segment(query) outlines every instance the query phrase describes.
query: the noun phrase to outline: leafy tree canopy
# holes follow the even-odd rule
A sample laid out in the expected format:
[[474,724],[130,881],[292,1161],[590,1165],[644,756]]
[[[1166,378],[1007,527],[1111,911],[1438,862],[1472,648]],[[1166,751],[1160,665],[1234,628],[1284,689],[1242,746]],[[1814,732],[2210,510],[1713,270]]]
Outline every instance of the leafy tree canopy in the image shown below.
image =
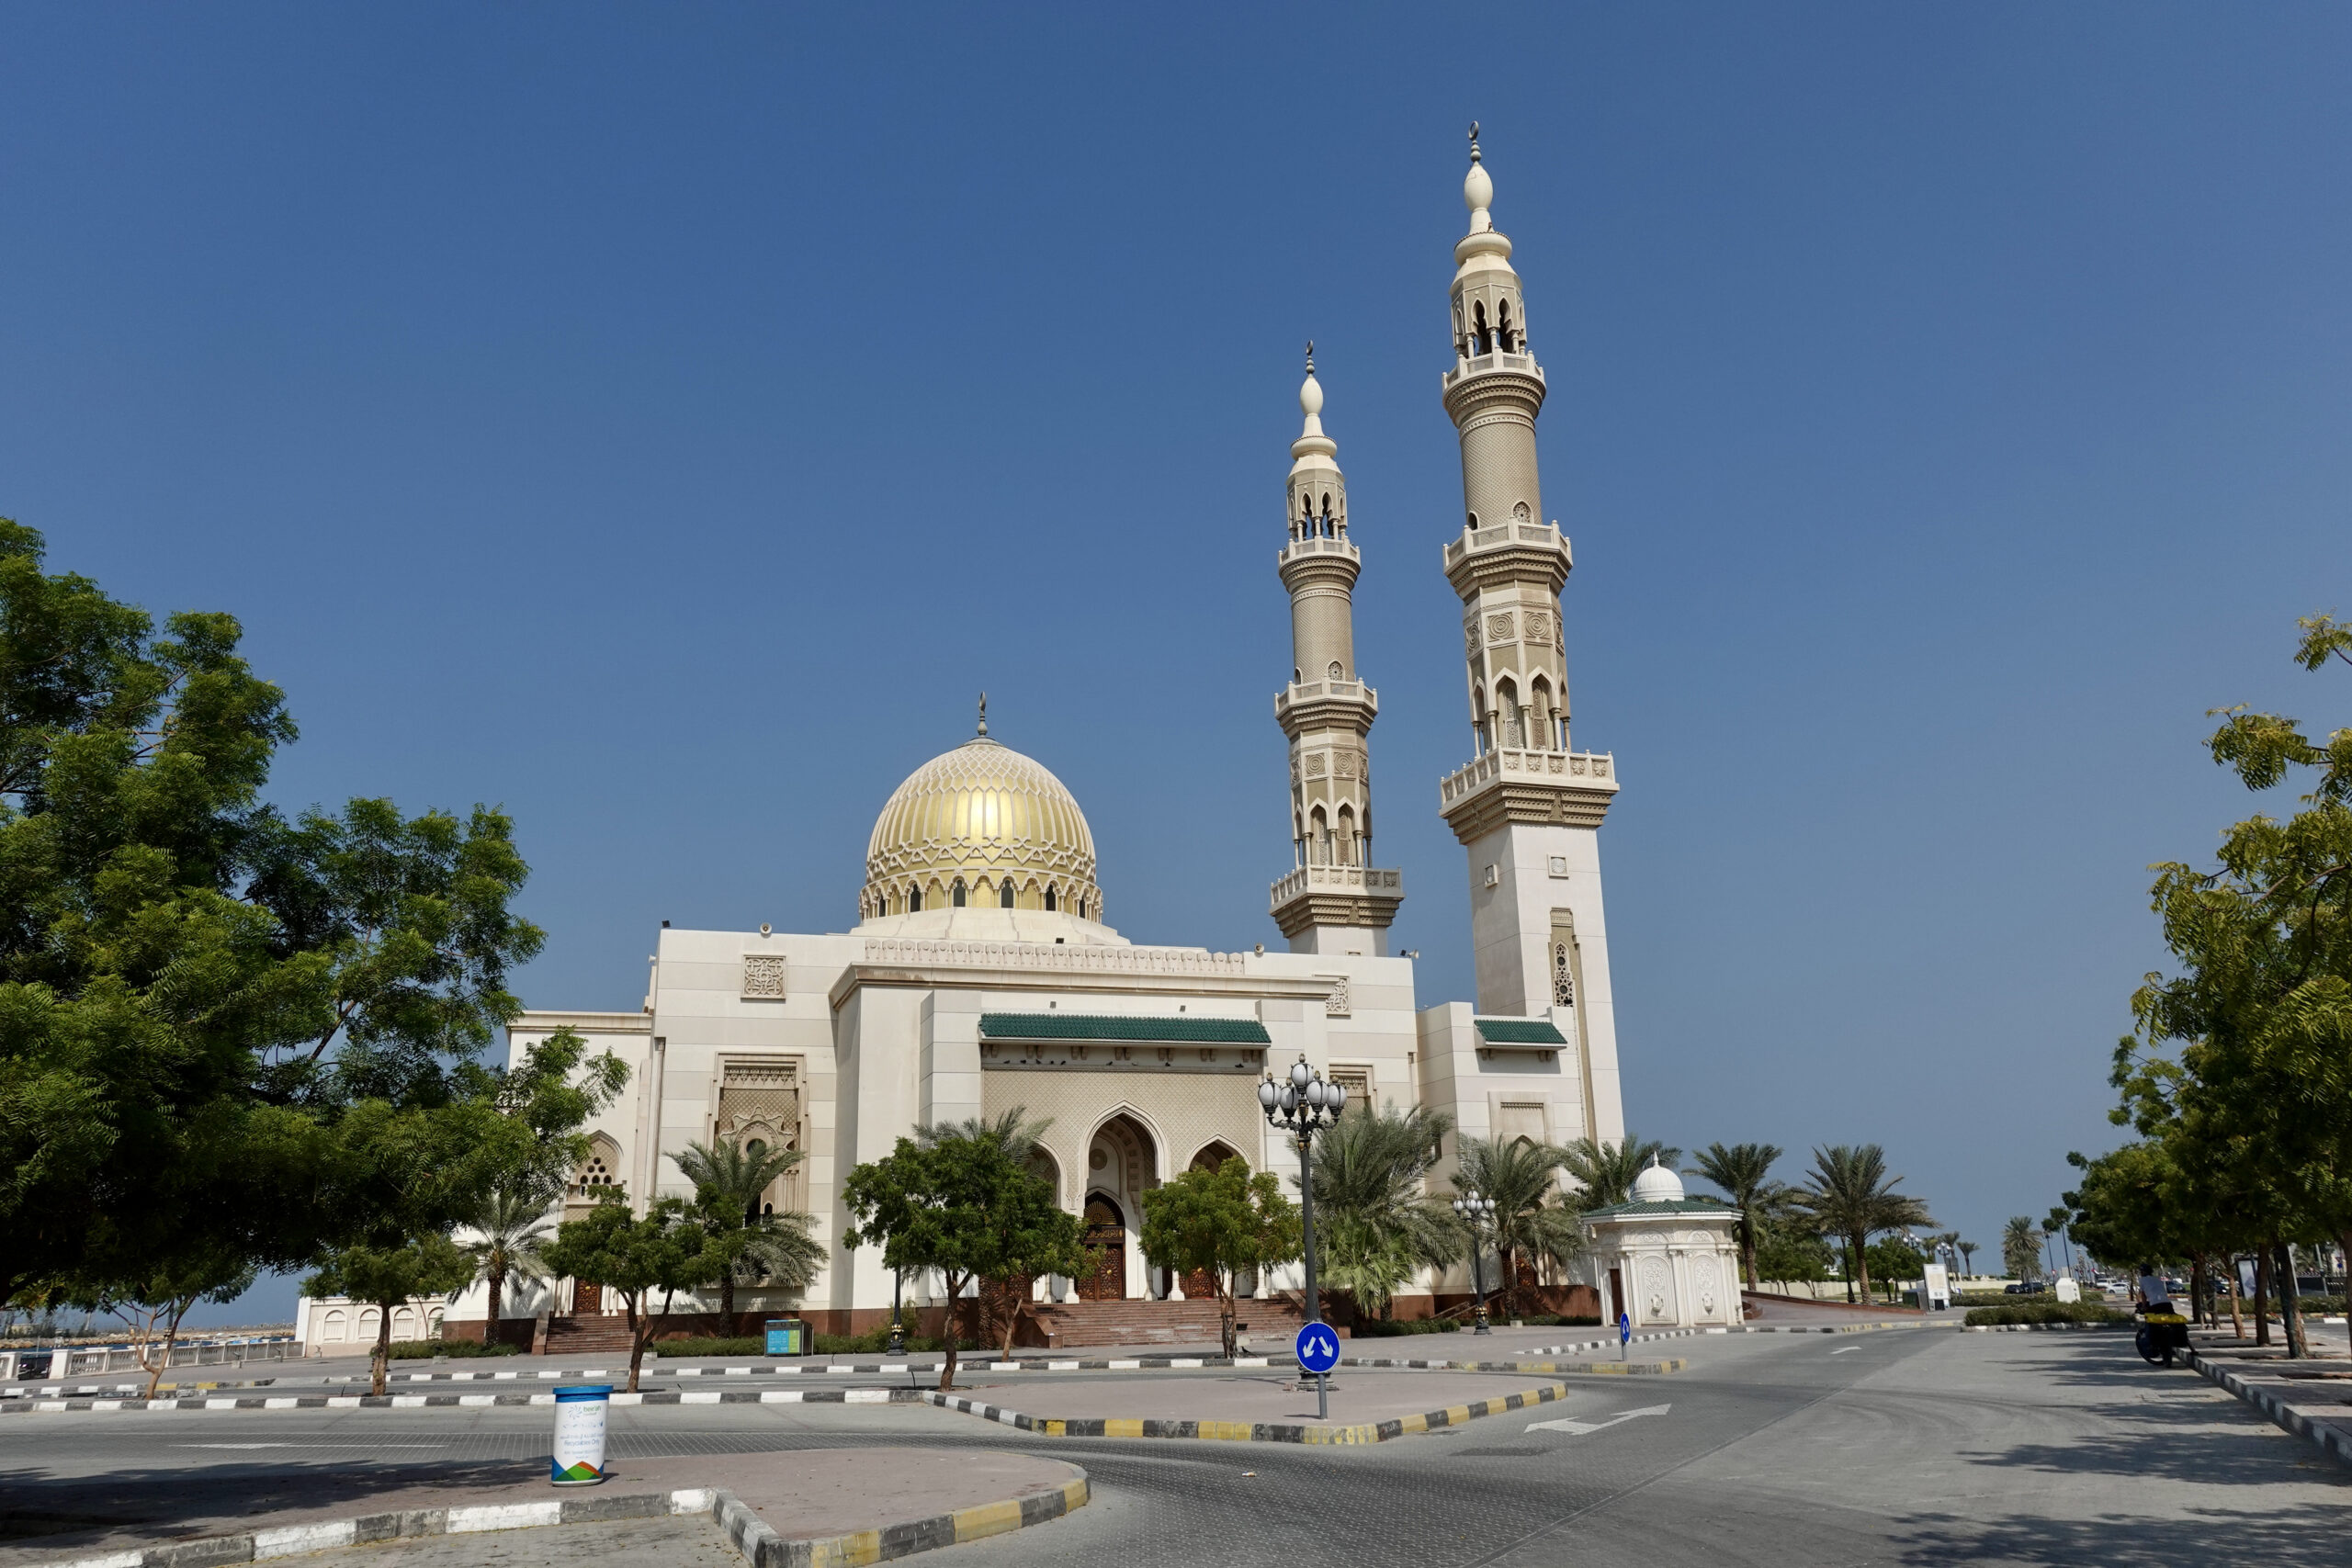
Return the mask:
[[1298,1258],[1302,1250],[1300,1213],[1283,1193],[1279,1179],[1269,1172],[1252,1173],[1243,1160],[1234,1156],[1216,1170],[1190,1169],[1142,1196],[1141,1248],[1150,1262],[1185,1275],[1203,1271],[1211,1278],[1218,1298],[1225,1355],[1236,1354],[1234,1278],[1240,1271],[1266,1269]]

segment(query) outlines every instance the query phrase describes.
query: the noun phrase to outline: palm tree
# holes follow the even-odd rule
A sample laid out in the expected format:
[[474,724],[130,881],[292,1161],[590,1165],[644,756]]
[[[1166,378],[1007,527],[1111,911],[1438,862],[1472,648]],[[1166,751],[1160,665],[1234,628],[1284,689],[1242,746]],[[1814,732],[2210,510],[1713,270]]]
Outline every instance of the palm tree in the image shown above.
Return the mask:
[[741,1145],[723,1140],[712,1145],[691,1143],[674,1159],[680,1169],[696,1186],[696,1206],[727,1243],[730,1263],[720,1275],[721,1317],[728,1332],[735,1327],[735,1283],[773,1280],[787,1285],[806,1286],[826,1260],[825,1248],[808,1235],[814,1219],[803,1211],[768,1212],[763,1202],[763,1194],[778,1178],[802,1162],[802,1150],[770,1150],[755,1140]]
[[1958,1233],[1947,1233],[1952,1245],[1962,1257],[1964,1272],[1973,1276],[1973,1255],[1977,1248],[1976,1245],[1961,1237]]
[[926,1147],[950,1137],[999,1143],[1015,1162],[1025,1162],[1054,1121],[1050,1118],[1030,1120],[1025,1106],[1014,1106],[996,1116],[967,1118],[959,1122],[925,1124],[915,1128],[915,1142]]
[[1582,1211],[1628,1202],[1634,1180],[1653,1162],[1671,1166],[1679,1161],[1682,1150],[1653,1141],[1638,1141],[1629,1133],[1623,1142],[1613,1145],[1586,1137],[1575,1139],[1559,1150],[1559,1164],[1577,1183],[1581,1192],[1576,1206]]
[[1894,1190],[1904,1178],[1887,1176],[1883,1147],[1871,1145],[1815,1147],[1815,1166],[1798,1199],[1804,1209],[1826,1233],[1838,1235],[1849,1259],[1849,1299],[1858,1280],[1862,1299],[1868,1300],[1870,1282],[1865,1250],[1869,1236],[1877,1231],[1933,1224],[1923,1201]]
[[1362,1312],[1385,1317],[1395,1291],[1423,1267],[1445,1267],[1461,1257],[1463,1238],[1447,1205],[1427,1194],[1423,1181],[1441,1140],[1453,1127],[1449,1116],[1418,1106],[1403,1113],[1391,1107],[1350,1111],[1316,1140],[1312,1157],[1322,1280],[1329,1288],[1349,1292]]
[[539,1257],[542,1246],[549,1240],[557,1219],[551,1210],[551,1194],[539,1182],[512,1181],[497,1185],[484,1194],[463,1222],[478,1238],[461,1245],[460,1251],[476,1264],[476,1278],[487,1283],[486,1344],[497,1345],[501,1332],[504,1284],[509,1276],[543,1280],[547,1273]]
[[2038,1278],[2041,1235],[2029,1216],[2020,1215],[2010,1218],[2004,1229],[2002,1249],[2005,1266],[2013,1277],[2022,1281]]
[[1524,1138],[1482,1139],[1459,1139],[1457,1167],[1452,1181],[1457,1192],[1476,1191],[1496,1202],[1491,1235],[1503,1273],[1502,1303],[1507,1316],[1516,1313],[1519,1288],[1518,1263],[1521,1256],[1566,1263],[1583,1250],[1578,1212],[1557,1189],[1556,1173],[1562,1168],[1567,1153],[1555,1145],[1535,1144]]
[[1770,1144],[1744,1144],[1728,1147],[1717,1142],[1697,1155],[1691,1174],[1702,1176],[1722,1190],[1732,1206],[1739,1210],[1738,1234],[1747,1290],[1760,1290],[1757,1269],[1758,1229],[1763,1220],[1786,1200],[1787,1185],[1770,1179],[1769,1170],[1784,1151]]

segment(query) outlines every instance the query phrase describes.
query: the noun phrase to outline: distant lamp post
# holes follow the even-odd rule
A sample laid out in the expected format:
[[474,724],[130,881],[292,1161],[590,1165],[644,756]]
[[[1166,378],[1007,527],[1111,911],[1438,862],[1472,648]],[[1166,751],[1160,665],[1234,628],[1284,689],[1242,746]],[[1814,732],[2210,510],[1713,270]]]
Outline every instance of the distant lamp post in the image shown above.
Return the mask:
[[1472,1236],[1472,1258],[1476,1300],[1475,1334],[1488,1335],[1491,1330],[1483,1276],[1483,1245],[1491,1233],[1497,1204],[1491,1197],[1483,1196],[1473,1189],[1453,1201],[1453,1209],[1470,1229]]
[[1311,1145],[1315,1134],[1330,1126],[1346,1109],[1346,1090],[1341,1085],[1327,1081],[1310,1068],[1302,1055],[1283,1080],[1275,1078],[1270,1071],[1258,1087],[1258,1097],[1268,1122],[1295,1135],[1301,1157],[1301,1182],[1305,1269],[1305,1311],[1307,1323],[1320,1322],[1315,1246]]
[[894,1270],[893,1307],[889,1331],[888,1354],[894,1359],[905,1355],[904,1335],[901,1314],[903,1270]]

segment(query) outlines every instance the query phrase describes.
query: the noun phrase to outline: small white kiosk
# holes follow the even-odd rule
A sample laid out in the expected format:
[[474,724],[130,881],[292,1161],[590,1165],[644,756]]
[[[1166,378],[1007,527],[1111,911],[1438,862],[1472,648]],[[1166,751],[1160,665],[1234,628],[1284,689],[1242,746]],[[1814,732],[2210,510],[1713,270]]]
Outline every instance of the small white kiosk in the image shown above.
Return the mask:
[[1736,1231],[1739,1212],[1717,1199],[1688,1199],[1679,1176],[1655,1161],[1633,1182],[1631,1201],[1590,1211],[1581,1217],[1596,1278],[1604,1292],[1604,1320],[1611,1324],[1622,1311],[1634,1328],[1732,1325],[1742,1322],[1741,1273]]

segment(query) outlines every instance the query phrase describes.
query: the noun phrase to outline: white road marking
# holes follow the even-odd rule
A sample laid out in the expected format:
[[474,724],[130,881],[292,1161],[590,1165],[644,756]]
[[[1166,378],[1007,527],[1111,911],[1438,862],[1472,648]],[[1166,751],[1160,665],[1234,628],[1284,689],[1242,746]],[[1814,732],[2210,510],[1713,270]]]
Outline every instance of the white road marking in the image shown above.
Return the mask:
[[1524,1430],[1558,1430],[1573,1435],[1586,1435],[1623,1422],[1641,1417],[1666,1415],[1670,1411],[1670,1404],[1661,1404],[1621,1413],[1604,1421],[1589,1423],[1567,1418],[1531,1423]]
[[1861,1346],[1854,1345],[1833,1350],[1829,1352],[1832,1356],[1848,1353],[1862,1348]]

